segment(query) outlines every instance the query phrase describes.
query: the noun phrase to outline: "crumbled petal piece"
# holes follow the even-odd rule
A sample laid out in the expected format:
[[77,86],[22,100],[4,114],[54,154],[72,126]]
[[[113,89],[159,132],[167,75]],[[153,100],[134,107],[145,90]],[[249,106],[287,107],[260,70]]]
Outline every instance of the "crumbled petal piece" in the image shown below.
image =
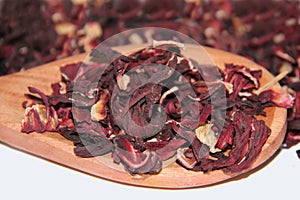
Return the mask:
[[212,129],[213,124],[205,124],[200,126],[195,130],[195,131],[197,138],[204,144],[208,145],[209,149],[210,147],[210,152],[214,153],[218,151],[220,151],[219,150],[215,148],[215,146],[218,140],[218,137],[217,137],[215,132]]
[[104,119],[106,118],[107,114],[107,109],[106,104],[108,101],[110,97],[110,94],[108,90],[103,90],[103,91],[102,95],[101,93],[99,99],[91,108],[91,119],[95,121],[105,120]]

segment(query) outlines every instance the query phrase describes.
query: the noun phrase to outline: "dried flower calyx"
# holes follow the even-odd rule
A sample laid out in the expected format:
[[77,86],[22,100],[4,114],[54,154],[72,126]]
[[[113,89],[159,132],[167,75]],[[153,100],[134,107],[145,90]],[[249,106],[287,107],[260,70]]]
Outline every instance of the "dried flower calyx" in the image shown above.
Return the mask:
[[[125,170],[132,174],[153,174],[158,173],[162,170],[163,162],[170,159],[176,159],[177,163],[187,169],[197,171],[207,171],[221,169],[226,172],[237,172],[248,168],[259,154],[271,131],[262,120],[257,120],[255,115],[265,115],[264,108],[270,106],[290,107],[294,101],[289,95],[283,96],[271,90],[267,90],[257,95],[253,91],[259,87],[260,70],[251,70],[244,66],[239,66],[232,64],[226,64],[226,69],[222,72],[215,66],[198,65],[195,61],[180,55],[180,47],[175,43],[169,44],[167,42],[155,47],[151,46],[126,56],[105,48],[101,49],[94,55],[93,60],[98,62],[91,64],[80,63],[68,65],[61,68],[62,76],[62,82],[52,84],[53,92],[50,96],[34,88],[30,88],[30,92],[40,96],[32,98],[33,103],[26,108],[25,115],[22,125],[22,132],[33,132],[55,131],[74,142],[76,155],[82,157],[93,157],[111,153],[114,162],[123,165]],[[112,62],[106,62],[110,59],[104,59],[103,55],[109,55],[114,58]]]

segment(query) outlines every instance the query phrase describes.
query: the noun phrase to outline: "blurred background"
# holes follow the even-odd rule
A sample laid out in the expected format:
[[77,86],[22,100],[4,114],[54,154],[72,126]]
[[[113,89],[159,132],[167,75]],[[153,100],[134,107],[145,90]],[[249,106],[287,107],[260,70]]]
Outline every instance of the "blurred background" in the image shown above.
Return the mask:
[[[275,75],[284,70],[292,69],[291,73],[280,82],[288,92],[295,96],[295,106],[289,110],[287,139],[283,147],[289,147],[300,141],[300,15],[300,0],[294,0],[170,0],[33,0],[0,0],[0,76],[24,70],[49,62],[69,56],[89,51],[102,41],[113,35],[129,29],[143,27],[161,27],[176,30],[191,37],[202,45],[213,47],[239,54],[253,60],[266,68]],[[129,35],[127,41],[114,41],[114,45],[122,45],[132,43],[145,43],[149,37],[164,39],[168,39],[158,33],[152,32]]]

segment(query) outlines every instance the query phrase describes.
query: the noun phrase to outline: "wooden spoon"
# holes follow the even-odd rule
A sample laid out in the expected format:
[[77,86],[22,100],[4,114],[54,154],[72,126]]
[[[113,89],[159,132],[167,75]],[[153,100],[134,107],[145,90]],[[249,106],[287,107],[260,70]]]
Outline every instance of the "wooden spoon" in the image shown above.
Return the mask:
[[[0,141],[4,144],[25,152],[73,169],[98,177],[116,182],[139,186],[166,188],[187,188],[212,185],[218,183],[243,178],[249,175],[258,169],[271,158],[281,145],[286,131],[286,109],[277,107],[266,108],[267,117],[261,117],[266,123],[271,128],[272,132],[264,146],[262,151],[250,169],[237,174],[225,174],[220,170],[213,171],[208,173],[196,172],[186,170],[175,163],[169,165],[165,168],[157,175],[152,175],[144,176],[140,179],[135,179],[126,172],[114,168],[104,164],[95,158],[80,158],[74,155],[73,150],[73,143],[67,140],[57,133],[49,133],[51,132],[26,134],[20,132],[20,126],[24,111],[21,105],[25,99],[24,95],[27,91],[28,86],[36,87],[50,95],[51,89],[50,84],[59,81],[61,77],[60,72],[60,66],[84,60],[89,54],[81,54],[53,62],[25,71],[2,77],[0,77],[0,90],[1,94],[0,113]],[[224,63],[233,63],[263,70],[263,74],[260,81],[262,86],[274,78],[271,74],[262,67],[247,59],[227,52],[210,48],[205,48],[207,53],[218,67],[224,68]],[[203,51],[203,47],[188,44],[182,54],[199,61],[199,51]],[[146,46],[144,45],[132,45],[114,48],[123,53],[133,52]],[[272,89],[279,91],[281,90],[280,84],[276,84]]]

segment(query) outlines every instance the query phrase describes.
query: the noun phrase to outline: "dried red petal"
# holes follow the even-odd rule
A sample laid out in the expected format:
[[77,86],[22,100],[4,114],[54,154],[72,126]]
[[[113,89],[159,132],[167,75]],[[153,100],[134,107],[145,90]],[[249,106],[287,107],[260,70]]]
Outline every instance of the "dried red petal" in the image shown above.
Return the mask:
[[233,124],[230,124],[227,128],[223,130],[219,137],[218,142],[217,141],[216,147],[224,151],[225,150],[230,146],[233,144],[233,138],[234,128]]
[[291,130],[289,131],[288,131],[285,137],[283,144],[283,148],[289,148],[299,143],[300,141],[300,133],[299,131],[295,131]]
[[272,89],[271,94],[272,94],[271,101],[277,105],[278,106],[286,108],[290,108],[293,107],[294,101],[295,98],[289,94],[284,94],[277,92],[273,90]]
[[154,152],[140,152],[139,150],[135,149],[133,145],[130,140],[130,137],[123,136],[119,136],[114,139],[115,151],[114,149],[115,155],[119,157],[121,164],[122,162],[126,170],[133,174],[135,174],[156,173],[160,171],[162,167],[162,163],[161,161]]
[[86,133],[84,136],[81,132],[79,135],[81,140],[81,145],[77,144],[74,150],[74,153],[78,156],[86,158],[90,157],[94,157],[103,155],[108,153],[112,151],[113,149],[113,145],[106,137],[102,136],[93,136],[95,137],[88,136],[88,138],[85,138]]
[[162,147],[161,147],[156,150],[155,151],[158,157],[163,161],[164,161],[170,158],[175,155],[176,155],[178,149],[182,147],[187,141],[183,139],[173,139],[173,140],[166,142],[166,144]]

